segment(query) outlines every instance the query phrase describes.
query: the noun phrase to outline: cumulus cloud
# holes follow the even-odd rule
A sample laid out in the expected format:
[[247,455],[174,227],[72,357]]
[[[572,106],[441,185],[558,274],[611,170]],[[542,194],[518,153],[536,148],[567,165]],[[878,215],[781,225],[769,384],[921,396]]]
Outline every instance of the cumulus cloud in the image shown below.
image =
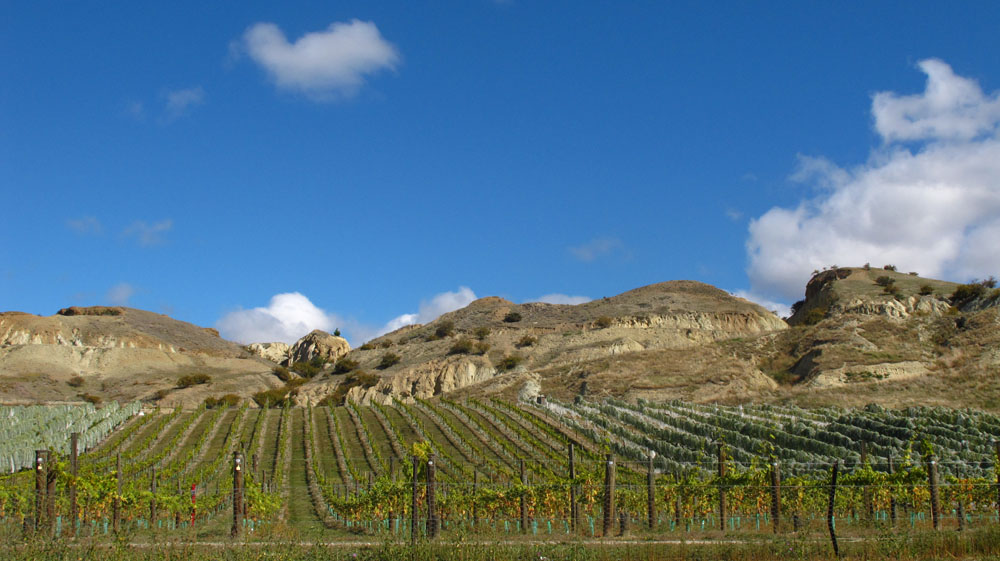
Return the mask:
[[172,120],[184,115],[192,108],[205,103],[205,90],[200,86],[190,88],[170,91],[165,94],[166,99],[165,104],[165,116],[167,120]]
[[278,294],[272,297],[268,306],[244,310],[236,310],[225,315],[215,324],[223,337],[245,344],[256,342],[283,342],[291,344],[315,329],[331,332],[339,323],[338,318],[317,307],[303,294],[296,292]]
[[620,239],[612,237],[605,237],[595,239],[582,245],[568,248],[569,252],[578,260],[584,262],[592,262],[600,258],[608,256],[617,252],[621,252],[625,250],[625,246]]
[[545,295],[533,300],[529,300],[529,302],[539,302],[553,304],[558,304],[575,305],[589,302],[593,299],[585,296],[574,296],[556,293]]
[[325,31],[307,33],[290,44],[281,28],[272,23],[257,23],[246,30],[239,45],[240,49],[265,70],[279,88],[303,93],[314,100],[323,101],[354,95],[365,82],[366,77],[384,69],[395,69],[401,59],[397,48],[383,38],[375,24],[354,19],[347,23],[333,22]]
[[375,336],[390,332],[407,325],[427,323],[434,320],[443,314],[463,308],[478,298],[469,287],[462,286],[456,291],[439,293],[428,301],[421,302],[417,313],[404,314],[390,320]]
[[106,294],[105,299],[109,305],[118,306],[123,306],[127,305],[130,299],[135,293],[135,288],[131,285],[127,283],[119,283],[108,290]]
[[791,307],[786,303],[776,301],[765,298],[746,290],[738,290],[732,293],[736,297],[744,299],[759,305],[764,308],[774,313],[780,317],[786,318],[791,315]]
[[66,222],[66,226],[78,234],[85,235],[95,235],[100,234],[103,230],[102,224],[96,217],[90,216],[85,216],[80,218],[67,220]]
[[960,280],[997,274],[1000,246],[996,241],[1000,224],[1000,94],[985,95],[975,81],[956,75],[946,63],[932,58],[918,64],[928,78],[923,94],[907,95],[885,92],[874,95],[872,106],[875,128],[883,141],[863,164],[847,170],[821,157],[802,157],[793,178],[819,188],[794,208],[773,208],[750,223],[747,245],[751,291],[762,298],[789,301],[800,298],[811,271],[832,265],[890,264],[928,276]]
[[149,223],[139,220],[134,222],[123,231],[123,236],[127,238],[133,238],[140,245],[146,247],[159,245],[165,242],[164,234],[172,229],[173,224],[171,219],[167,219],[153,223]]

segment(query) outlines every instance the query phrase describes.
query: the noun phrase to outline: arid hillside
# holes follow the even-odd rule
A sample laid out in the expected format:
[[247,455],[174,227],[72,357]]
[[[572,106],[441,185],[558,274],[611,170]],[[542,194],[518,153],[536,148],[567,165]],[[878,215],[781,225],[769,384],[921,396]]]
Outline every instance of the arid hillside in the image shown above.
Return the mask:
[[[0,313],[0,401],[5,403],[76,400],[84,398],[110,400],[150,399],[156,397],[165,403],[197,404],[209,395],[237,394],[243,395],[277,385],[270,374],[271,364],[253,355],[238,345],[220,338],[214,329],[200,327],[151,312],[121,307],[66,308],[51,317],[16,312]],[[180,377],[200,375],[208,376],[207,381],[184,388],[177,387]]]

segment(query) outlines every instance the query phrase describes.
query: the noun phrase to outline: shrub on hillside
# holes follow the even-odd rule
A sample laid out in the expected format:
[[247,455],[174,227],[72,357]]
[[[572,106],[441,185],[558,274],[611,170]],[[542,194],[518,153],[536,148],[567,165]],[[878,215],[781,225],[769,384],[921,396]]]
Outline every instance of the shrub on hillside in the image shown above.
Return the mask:
[[484,341],[478,341],[474,344],[473,353],[477,355],[484,355],[488,352],[491,347],[492,346]]
[[976,299],[986,295],[988,289],[996,285],[996,280],[991,277],[983,281],[976,281],[966,284],[960,285],[956,288],[951,297],[951,304],[956,307],[961,307]]
[[883,270],[889,271],[893,271],[893,272],[897,271],[897,269],[895,265],[889,264],[887,264],[883,266]]
[[346,357],[341,357],[335,364],[333,372],[337,374],[346,374],[358,368],[359,364],[357,361]]
[[366,342],[359,347],[359,350],[374,350],[376,347],[374,343],[370,342]]
[[382,358],[378,366],[379,369],[385,369],[390,367],[400,362],[401,360],[401,356],[397,354],[392,352],[388,352],[382,356]]
[[522,315],[518,312],[512,311],[507,313],[503,319],[504,322],[510,323],[514,323],[522,321]]
[[272,369],[272,373],[281,381],[286,382],[292,379],[291,372],[286,368],[282,366],[277,366]]
[[490,328],[483,326],[476,328],[473,333],[476,338],[481,341],[485,340],[489,336],[490,332]]
[[211,378],[209,375],[202,373],[197,373],[195,374],[191,374],[180,377],[177,382],[177,387],[182,389],[197,385],[210,383]]
[[71,387],[78,388],[85,384],[85,379],[81,376],[78,375],[71,378],[66,383]]
[[377,375],[368,373],[360,370],[356,370],[347,376],[328,397],[322,400],[334,405],[344,405],[347,393],[354,387],[359,387],[366,389],[374,386],[378,383],[380,379]]
[[920,287],[919,292],[920,295],[925,296],[930,295],[934,293],[934,289],[932,286],[925,284]]
[[233,407],[239,404],[240,400],[240,396],[233,394],[227,394],[220,397],[207,397],[204,401],[206,408],[211,409],[217,407]]
[[281,387],[255,393],[252,398],[257,405],[263,408],[270,407],[283,407],[286,403],[294,398],[298,393],[298,387],[305,383],[305,379],[293,379]]
[[435,330],[433,334],[440,338],[450,337],[454,332],[455,327],[454,322],[447,320],[440,323]]
[[602,329],[609,328],[612,324],[612,318],[605,316],[600,316],[595,320],[594,324],[597,328]]
[[315,365],[312,361],[306,362],[300,361],[292,364],[291,369],[293,371],[305,378],[310,379],[314,377],[321,372],[322,368]]
[[524,359],[519,355],[514,354],[505,356],[497,365],[498,370],[503,371],[508,371],[512,370],[522,363]]
[[810,310],[806,313],[802,321],[803,325],[814,325],[818,323],[824,319],[826,315],[827,309],[817,307]]
[[471,354],[474,349],[474,343],[471,339],[463,338],[455,342],[449,350],[448,355],[463,354]]
[[89,403],[96,405],[102,404],[102,397],[92,394],[86,393],[80,396],[80,398]]
[[518,348],[522,348],[532,346],[537,343],[537,338],[533,336],[529,335],[525,335],[518,340],[514,345]]
[[876,284],[883,287],[887,286],[895,282],[891,277],[887,276],[879,276],[875,281]]

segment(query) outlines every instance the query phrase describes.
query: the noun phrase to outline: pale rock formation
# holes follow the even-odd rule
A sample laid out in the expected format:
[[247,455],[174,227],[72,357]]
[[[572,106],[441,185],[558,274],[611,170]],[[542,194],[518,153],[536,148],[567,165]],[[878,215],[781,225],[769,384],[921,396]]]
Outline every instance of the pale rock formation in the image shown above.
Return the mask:
[[291,346],[282,342],[273,342],[271,343],[253,343],[245,346],[246,350],[257,356],[278,364],[285,364],[288,360],[291,348]]
[[328,361],[332,362],[345,355],[351,350],[349,343],[341,337],[332,335],[321,330],[314,330],[296,342],[290,349],[291,362],[306,362],[318,356]]

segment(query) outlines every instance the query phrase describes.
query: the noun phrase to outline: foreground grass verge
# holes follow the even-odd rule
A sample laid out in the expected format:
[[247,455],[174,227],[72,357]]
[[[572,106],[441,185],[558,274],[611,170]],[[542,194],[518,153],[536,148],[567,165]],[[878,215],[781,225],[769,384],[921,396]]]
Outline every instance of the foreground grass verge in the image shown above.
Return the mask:
[[[562,543],[491,541],[476,538],[444,540],[432,543],[423,542],[413,546],[396,542],[372,543],[347,542],[323,544],[293,541],[257,542],[236,542],[225,540],[209,542],[149,541],[136,542],[128,539],[24,540],[8,534],[0,544],[0,558],[10,561],[74,560],[79,561],[175,561],[195,559],[210,561],[251,561],[346,560],[379,561],[400,560],[421,561],[439,560],[482,561],[495,559],[533,561],[658,561],[663,560],[704,561],[825,560],[835,558],[828,542],[814,538],[776,538],[763,536],[730,543],[696,542],[663,543],[637,540],[630,542],[568,541]],[[965,532],[926,532],[897,535],[887,534],[841,543],[842,559],[936,560],[941,559],[1000,559],[1000,530],[992,528]]]

